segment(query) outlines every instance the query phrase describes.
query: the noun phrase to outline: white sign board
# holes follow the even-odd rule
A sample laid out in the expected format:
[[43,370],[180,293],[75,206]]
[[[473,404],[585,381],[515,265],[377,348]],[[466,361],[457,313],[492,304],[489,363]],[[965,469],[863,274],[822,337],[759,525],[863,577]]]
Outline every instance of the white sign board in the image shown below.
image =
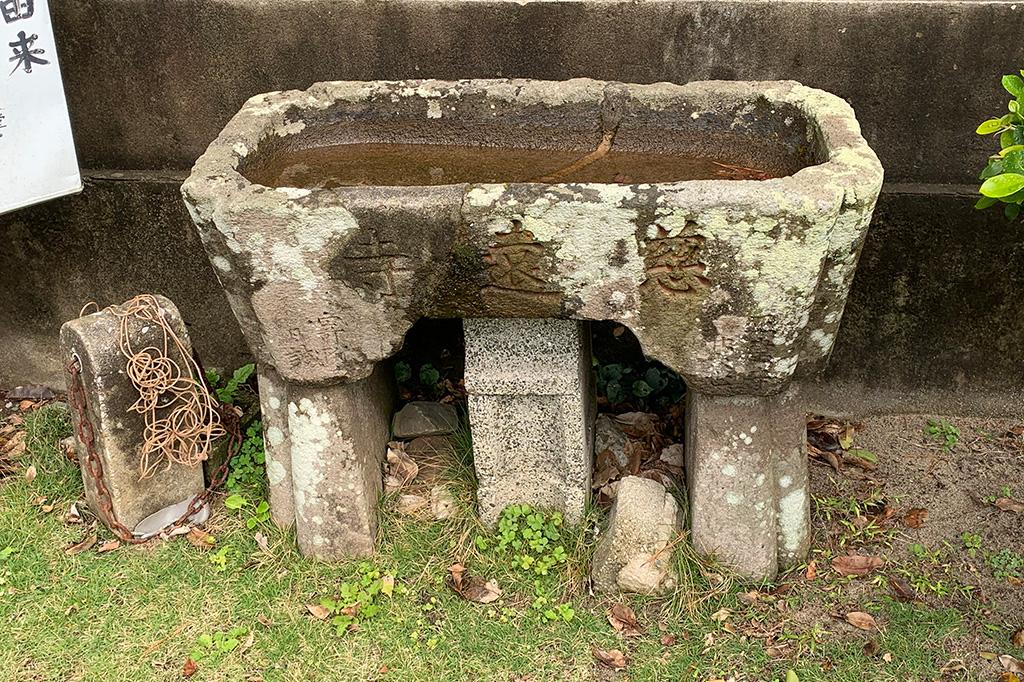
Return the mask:
[[6,57],[0,59],[0,213],[81,190],[82,186],[59,68],[47,0],[0,0],[0,54]]

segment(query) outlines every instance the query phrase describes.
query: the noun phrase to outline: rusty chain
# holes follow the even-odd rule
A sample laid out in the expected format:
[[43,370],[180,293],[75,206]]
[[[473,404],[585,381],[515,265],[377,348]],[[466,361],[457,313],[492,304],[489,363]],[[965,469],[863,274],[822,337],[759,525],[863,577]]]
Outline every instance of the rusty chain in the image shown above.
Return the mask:
[[145,537],[139,537],[116,518],[111,494],[105,483],[102,463],[95,447],[95,431],[88,416],[85,394],[81,378],[81,367],[77,358],[73,358],[66,368],[71,378],[68,393],[69,404],[77,417],[75,428],[76,435],[86,452],[85,470],[94,484],[98,506],[97,514],[119,539],[128,544],[141,544],[181,527],[207,502],[213,491],[221,486],[226,478],[230,461],[237,453],[242,441],[239,415],[231,405],[221,404],[219,411],[222,422],[229,438],[225,459],[212,476],[209,486],[192,500],[185,511],[180,517],[157,532]]

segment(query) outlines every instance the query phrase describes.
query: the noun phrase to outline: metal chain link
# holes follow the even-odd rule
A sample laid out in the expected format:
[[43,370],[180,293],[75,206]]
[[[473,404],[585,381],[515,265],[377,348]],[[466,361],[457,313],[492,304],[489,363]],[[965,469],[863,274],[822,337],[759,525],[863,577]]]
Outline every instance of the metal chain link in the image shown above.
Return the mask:
[[118,520],[113,510],[112,496],[105,483],[102,462],[95,448],[95,431],[88,416],[85,394],[81,378],[81,369],[78,359],[74,359],[65,367],[71,378],[68,394],[69,403],[77,418],[75,425],[76,436],[85,448],[86,454],[85,470],[94,484],[97,502],[100,508],[96,513],[120,540],[129,544],[141,544],[181,527],[206,503],[213,492],[223,484],[227,476],[229,463],[237,453],[242,441],[239,416],[231,405],[220,404],[220,418],[229,438],[226,457],[214,474],[208,487],[190,502],[185,512],[176,520],[155,533],[146,537],[138,537]]

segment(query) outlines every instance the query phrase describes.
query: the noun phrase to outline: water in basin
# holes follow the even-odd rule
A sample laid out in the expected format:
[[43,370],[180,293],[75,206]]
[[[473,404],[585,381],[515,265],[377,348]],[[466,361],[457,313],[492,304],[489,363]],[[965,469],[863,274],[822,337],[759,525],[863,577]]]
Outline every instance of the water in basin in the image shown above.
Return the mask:
[[281,150],[246,173],[250,180],[269,187],[331,188],[349,186],[415,186],[478,183],[538,182],[545,183],[660,183],[699,179],[765,179],[785,174],[733,164],[720,160],[682,155],[676,152],[661,154],[613,149],[588,153],[578,150],[392,143],[350,143],[302,149]]

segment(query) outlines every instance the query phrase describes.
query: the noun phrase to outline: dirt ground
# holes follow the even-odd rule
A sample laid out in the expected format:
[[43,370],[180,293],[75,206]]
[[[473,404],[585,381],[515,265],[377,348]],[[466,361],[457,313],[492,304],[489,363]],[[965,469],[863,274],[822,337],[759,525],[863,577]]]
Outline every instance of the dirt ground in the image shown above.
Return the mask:
[[[879,556],[886,561],[886,574],[900,576],[913,587],[913,595],[901,595],[898,587],[856,580],[843,587],[842,599],[851,607],[882,592],[894,593],[935,608],[952,608],[963,614],[965,634],[948,643],[949,662],[943,671],[953,679],[999,679],[1004,670],[997,657],[1007,648],[1006,633],[1019,631],[1024,622],[1024,510],[1013,506],[1024,500],[1024,428],[1020,421],[946,418],[945,422],[960,433],[947,448],[942,436],[925,433],[929,423],[942,424],[942,417],[912,416],[873,417],[855,425],[851,450],[863,449],[877,457],[877,467],[872,470],[846,465],[838,472],[826,462],[811,461],[811,486],[814,499],[814,549]],[[843,506],[843,501],[860,501],[860,510],[851,513],[829,512]],[[817,622],[836,620],[819,611]],[[1004,559],[999,576],[991,563]],[[1002,498],[1002,504],[1012,508],[1004,511],[995,504]],[[964,534],[972,537],[970,548]]]

